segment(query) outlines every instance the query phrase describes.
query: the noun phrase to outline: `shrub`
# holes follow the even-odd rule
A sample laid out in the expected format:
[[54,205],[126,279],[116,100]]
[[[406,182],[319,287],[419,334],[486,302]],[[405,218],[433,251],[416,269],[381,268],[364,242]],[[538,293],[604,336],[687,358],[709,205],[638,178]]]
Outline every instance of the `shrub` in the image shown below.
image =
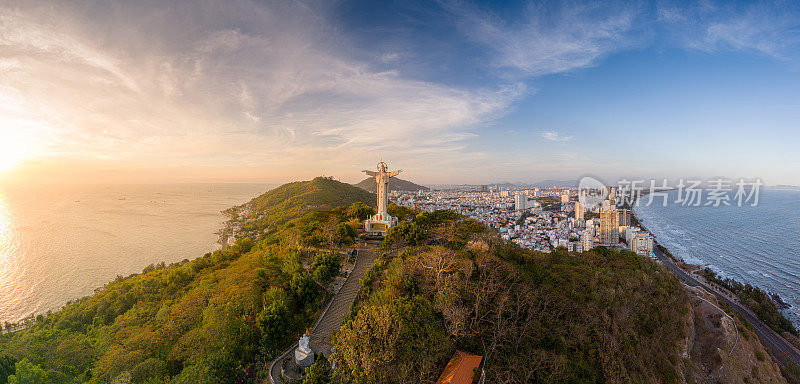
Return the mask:
[[259,315],[257,320],[262,336],[262,344],[269,350],[277,350],[280,342],[287,336],[291,329],[290,318],[290,314],[287,305],[285,293],[279,287],[272,287],[265,293],[265,306]]
[[388,230],[387,234],[382,243],[382,247],[385,249],[396,243],[406,242],[410,245],[419,245],[423,243],[426,236],[425,231],[415,223],[403,221]]
[[331,253],[318,253],[316,256],[312,266],[313,275],[314,279],[322,283],[326,283],[339,274],[341,267],[341,263],[337,254]]
[[313,301],[316,285],[311,277],[304,271],[302,272],[298,272],[292,275],[292,278],[290,283],[290,287],[292,295],[292,300],[297,307],[299,308]]
[[334,232],[333,239],[333,243],[337,245],[348,245],[353,244],[355,238],[357,234],[355,230],[352,226],[347,223],[339,223],[336,227]]
[[135,366],[131,372],[131,379],[133,383],[143,383],[150,379],[163,377],[163,376],[167,375],[167,367],[165,362],[156,358],[150,358]]
[[361,202],[356,202],[351,205],[348,209],[347,213],[349,217],[357,219],[360,221],[366,220],[366,219],[375,214],[375,210],[371,207]]
[[331,383],[331,367],[327,359],[320,353],[315,363],[307,370],[305,379],[303,380],[302,384],[326,384]]

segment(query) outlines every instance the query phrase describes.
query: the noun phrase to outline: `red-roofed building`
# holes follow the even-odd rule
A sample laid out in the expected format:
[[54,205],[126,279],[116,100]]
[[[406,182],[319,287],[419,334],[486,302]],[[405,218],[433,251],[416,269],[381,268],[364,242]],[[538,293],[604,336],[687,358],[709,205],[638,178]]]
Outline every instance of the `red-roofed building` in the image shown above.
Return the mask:
[[474,355],[461,351],[456,351],[435,384],[483,384],[485,379],[484,368],[484,358],[481,356]]

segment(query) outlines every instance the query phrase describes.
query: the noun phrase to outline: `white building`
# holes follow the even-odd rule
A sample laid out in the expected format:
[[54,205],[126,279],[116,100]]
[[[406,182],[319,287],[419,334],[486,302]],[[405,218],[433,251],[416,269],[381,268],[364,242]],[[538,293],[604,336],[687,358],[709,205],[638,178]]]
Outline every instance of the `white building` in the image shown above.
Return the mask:
[[639,255],[650,257],[654,256],[653,255],[653,238],[650,234],[642,232],[633,232],[632,237],[629,247],[632,251]]
[[587,230],[582,233],[581,239],[582,247],[582,251],[586,251],[590,250],[594,248],[594,237],[592,233],[589,233],[591,232]]
[[640,229],[636,227],[629,227],[625,229],[625,236],[626,244],[630,247],[632,243],[632,237],[637,231],[638,233]]

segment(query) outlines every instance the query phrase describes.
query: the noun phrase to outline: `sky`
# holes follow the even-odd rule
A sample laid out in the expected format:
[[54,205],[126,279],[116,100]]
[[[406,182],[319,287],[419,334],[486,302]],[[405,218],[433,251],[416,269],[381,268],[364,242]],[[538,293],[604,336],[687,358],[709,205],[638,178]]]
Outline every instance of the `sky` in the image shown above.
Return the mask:
[[456,183],[533,182],[545,179],[570,180],[589,174],[601,178],[761,178],[767,184],[800,184],[800,3],[791,1],[591,2],[350,1],[136,0],[72,1],[0,0],[0,180],[7,182],[46,181],[125,182],[283,182],[325,175],[356,183],[382,159],[409,181],[432,184]]

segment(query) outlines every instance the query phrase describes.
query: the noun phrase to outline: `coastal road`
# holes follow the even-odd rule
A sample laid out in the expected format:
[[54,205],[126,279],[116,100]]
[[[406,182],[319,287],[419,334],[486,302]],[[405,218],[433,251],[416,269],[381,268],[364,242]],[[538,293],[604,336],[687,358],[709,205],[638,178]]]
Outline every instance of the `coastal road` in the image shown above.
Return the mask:
[[762,342],[770,352],[790,359],[796,365],[800,367],[800,351],[793,347],[789,342],[779,335],[760,320],[750,311],[746,309],[741,305],[729,299],[714,289],[711,289],[696,278],[673,263],[671,259],[662,253],[658,247],[654,247],[654,252],[657,258],[674,274],[682,281],[691,286],[700,286],[706,288],[718,298],[730,306],[736,311],[744,316],[752,325]]
[[[349,311],[351,305],[360,291],[360,281],[372,266],[377,257],[377,250],[379,243],[372,242],[366,243],[359,241],[357,260],[353,269],[342,286],[332,299],[321,316],[314,325],[310,337],[311,341],[310,346],[317,353],[322,350],[330,347],[330,338],[336,330],[338,330],[344,317]],[[269,371],[269,384],[281,384],[281,366],[284,360],[291,357],[294,350],[297,346],[296,342],[270,364]]]

